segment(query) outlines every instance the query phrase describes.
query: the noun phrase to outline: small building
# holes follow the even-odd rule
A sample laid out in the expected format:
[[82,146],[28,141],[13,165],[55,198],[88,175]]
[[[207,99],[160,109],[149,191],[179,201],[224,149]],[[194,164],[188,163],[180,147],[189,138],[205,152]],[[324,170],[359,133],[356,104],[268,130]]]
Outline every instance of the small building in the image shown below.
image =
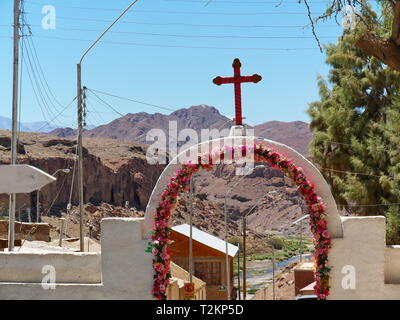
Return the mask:
[[294,272],[295,296],[296,296],[304,294],[304,290],[306,287],[307,296],[309,293],[309,285],[313,283],[316,280],[314,279],[315,269],[314,262],[304,262],[297,264],[298,265],[294,268]]
[[[170,269],[171,267],[171,276],[170,283],[167,290],[167,300],[183,300],[187,299],[185,296],[185,292],[184,288],[185,282],[188,282],[189,278],[189,272],[188,272],[171,261]],[[206,300],[206,283],[194,276],[192,280],[195,288],[193,300]]]
[[[206,283],[206,289],[207,299],[212,300],[227,300],[227,295],[226,258],[225,254],[226,246],[225,241],[198,229],[194,227],[192,228],[193,250],[193,260],[194,276],[202,280]],[[170,246],[173,262],[186,270],[189,270],[189,247],[190,227],[189,223],[177,226],[171,228],[170,238],[173,242]],[[233,260],[238,250],[237,246],[228,243],[228,249],[230,276],[231,297],[235,297],[236,293],[234,289]]]

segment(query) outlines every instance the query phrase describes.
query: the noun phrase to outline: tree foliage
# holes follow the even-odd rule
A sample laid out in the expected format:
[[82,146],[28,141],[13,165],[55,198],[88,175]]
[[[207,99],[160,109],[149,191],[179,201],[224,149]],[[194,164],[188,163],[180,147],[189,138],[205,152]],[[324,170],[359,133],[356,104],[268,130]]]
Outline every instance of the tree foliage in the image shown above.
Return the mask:
[[353,31],[355,38],[354,45],[367,54],[373,56],[395,70],[400,71],[400,0],[374,0],[374,3],[379,3],[379,14],[372,10],[367,0],[331,0],[325,13],[321,16],[313,18],[311,16],[311,9],[308,0],[301,0],[306,4],[314,35],[317,37],[314,27],[316,22],[332,17],[337,18],[346,6],[351,6],[357,12],[356,16],[355,27]]
[[400,73],[390,68],[385,67],[381,61],[368,55],[353,44],[357,41],[355,35],[345,35],[337,44],[326,47],[327,62],[331,67],[328,79],[318,78],[320,100],[310,104],[308,112],[311,118],[311,129],[315,132],[310,147],[311,153],[331,187],[339,207],[353,214],[362,215],[386,215],[388,228],[387,239],[388,243],[400,243],[400,216],[399,212],[400,194],[399,190],[400,184],[400,111]]

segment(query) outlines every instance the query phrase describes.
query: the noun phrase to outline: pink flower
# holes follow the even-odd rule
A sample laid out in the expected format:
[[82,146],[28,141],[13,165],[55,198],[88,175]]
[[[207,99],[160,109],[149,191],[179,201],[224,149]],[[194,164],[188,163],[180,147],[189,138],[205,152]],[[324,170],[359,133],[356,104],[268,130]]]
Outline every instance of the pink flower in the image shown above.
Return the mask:
[[168,260],[170,257],[170,255],[164,252],[160,255],[161,259],[166,260]]
[[322,232],[322,236],[325,238],[330,238],[330,233],[326,230]]

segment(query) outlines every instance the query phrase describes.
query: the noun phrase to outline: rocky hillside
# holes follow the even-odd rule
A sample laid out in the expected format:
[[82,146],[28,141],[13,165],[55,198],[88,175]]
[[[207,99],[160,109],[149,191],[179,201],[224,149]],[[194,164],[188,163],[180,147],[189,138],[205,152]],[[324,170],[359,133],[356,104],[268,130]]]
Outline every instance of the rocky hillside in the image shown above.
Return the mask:
[[[105,202],[124,206],[126,201],[132,206],[142,210],[147,203],[152,187],[163,168],[162,166],[148,164],[145,157],[145,147],[136,144],[107,139],[88,139],[83,140],[84,148],[84,193],[85,202],[91,202],[96,203]],[[46,212],[53,201],[52,210],[64,209],[69,200],[72,182],[74,178],[74,186],[72,190],[72,203],[77,203],[78,197],[76,184],[77,180],[73,173],[76,148],[76,143],[73,139],[55,138],[45,134],[31,133],[20,133],[18,162],[32,165],[52,174],[60,168],[71,168],[71,173],[67,174],[60,171],[57,175],[57,181],[42,188],[40,194],[40,201]],[[0,130],[0,163],[10,163],[10,132]],[[34,191],[31,195],[20,195],[18,206],[31,207],[36,208],[36,195]],[[8,203],[7,197],[3,196],[3,203]]]
[[[158,113],[150,114],[144,112],[133,114],[128,114],[120,118],[116,119],[108,124],[100,126],[86,132],[84,136],[91,137],[104,137],[126,141],[130,141],[142,144],[152,144],[153,140],[147,141],[146,137],[149,131],[153,129],[158,129],[165,133],[167,137],[167,141],[170,141],[168,133],[171,126],[171,122],[176,122],[178,132],[185,128],[189,128],[193,129],[200,135],[200,129],[218,129],[229,128],[231,121],[220,113],[216,108],[204,105],[201,105],[177,110],[168,115]],[[178,141],[178,146],[182,145],[187,141]],[[177,137],[171,135],[172,141],[176,142]]]
[[292,225],[292,223],[307,213],[307,211],[302,198],[297,191],[296,187],[292,185],[290,180],[281,173],[268,166],[258,168],[251,174],[244,177],[235,174],[235,167],[232,165],[219,165],[211,174],[206,172],[198,175],[195,179],[195,192],[201,197],[213,203],[223,210],[225,196],[228,190],[232,189],[227,198],[227,208],[231,218],[241,224],[241,217],[249,212],[252,207],[255,206],[248,216],[247,222],[249,228],[255,232],[262,234],[268,233],[282,233],[290,236],[299,234],[302,228],[308,234],[308,229],[306,220],[300,225]]
[[[158,113],[152,114],[141,112],[142,113],[129,114],[114,120],[108,124],[99,126],[84,133],[84,136],[91,137],[99,137],[115,139],[142,144],[151,144],[152,141],[146,141],[146,136],[151,129],[159,129],[166,133],[167,143],[169,140],[168,134],[170,121],[176,121],[177,125],[177,132],[184,128],[190,128],[196,131],[200,135],[201,129],[216,129],[220,130],[230,128],[233,124],[231,120],[224,116],[214,107],[203,105],[180,109],[168,115]],[[255,126],[254,129],[257,136],[278,141],[286,144],[306,155],[308,152],[308,146],[312,135],[307,123],[299,121],[291,122],[270,121]],[[48,133],[60,137],[76,137],[76,131],[70,128],[60,128]],[[180,146],[187,141],[178,141],[177,145]],[[171,137],[172,141],[176,141],[176,137]]]
[[257,136],[263,137],[268,139],[277,141],[288,145],[299,152],[304,155],[308,155],[308,147],[310,142],[312,138],[312,133],[309,127],[308,123],[300,121],[288,122],[274,121],[270,121],[255,126],[254,129]]

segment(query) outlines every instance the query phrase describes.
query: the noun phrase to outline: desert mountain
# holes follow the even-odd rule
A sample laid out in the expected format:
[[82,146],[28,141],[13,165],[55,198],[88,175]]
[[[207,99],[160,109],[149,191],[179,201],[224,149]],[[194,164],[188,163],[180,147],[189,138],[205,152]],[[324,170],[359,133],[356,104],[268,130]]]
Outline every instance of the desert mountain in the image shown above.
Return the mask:
[[[167,143],[170,121],[176,121],[177,127],[177,132],[185,128],[189,128],[195,130],[200,135],[202,129],[227,129],[222,134],[226,135],[228,130],[233,123],[230,119],[221,114],[215,107],[204,105],[200,105],[177,110],[168,115],[158,113],[152,114],[142,112],[134,114],[130,113],[122,117],[116,119],[107,124],[99,126],[84,133],[85,137],[95,137],[110,138],[128,142],[132,142],[140,144],[151,144],[153,140],[147,141],[146,137],[151,130],[158,129],[166,133]],[[307,123],[300,121],[288,122],[270,121],[254,126],[256,136],[258,136],[278,141],[286,144],[297,150],[303,154],[307,154],[308,146],[312,136]],[[48,133],[52,135],[62,137],[74,137],[76,134],[74,130],[70,128],[60,128]],[[178,146],[182,145],[186,142],[185,137],[178,138]],[[177,139],[172,137],[172,142]],[[154,137],[154,133],[148,135]]]
[[312,133],[309,127],[308,123],[300,121],[288,122],[274,121],[270,121],[254,126],[256,136],[258,136],[273,140],[286,144],[299,152],[304,155],[308,154],[308,147],[310,142],[312,138]]
[[[143,112],[132,114],[130,113],[107,124],[95,128],[86,132],[85,136],[90,137],[104,137],[126,141],[135,142],[141,144],[151,144],[154,140],[146,140],[146,136],[155,136],[152,132],[148,135],[149,131],[156,129],[165,133],[169,142],[169,131],[176,122],[177,132],[179,132],[186,127],[195,130],[200,135],[202,129],[218,129],[229,128],[232,122],[226,117],[220,114],[216,108],[204,105],[199,106],[194,106],[177,110],[168,115],[158,113],[150,114]],[[172,142],[178,140],[178,146],[183,145],[186,141],[185,137],[177,137],[171,135]]]

